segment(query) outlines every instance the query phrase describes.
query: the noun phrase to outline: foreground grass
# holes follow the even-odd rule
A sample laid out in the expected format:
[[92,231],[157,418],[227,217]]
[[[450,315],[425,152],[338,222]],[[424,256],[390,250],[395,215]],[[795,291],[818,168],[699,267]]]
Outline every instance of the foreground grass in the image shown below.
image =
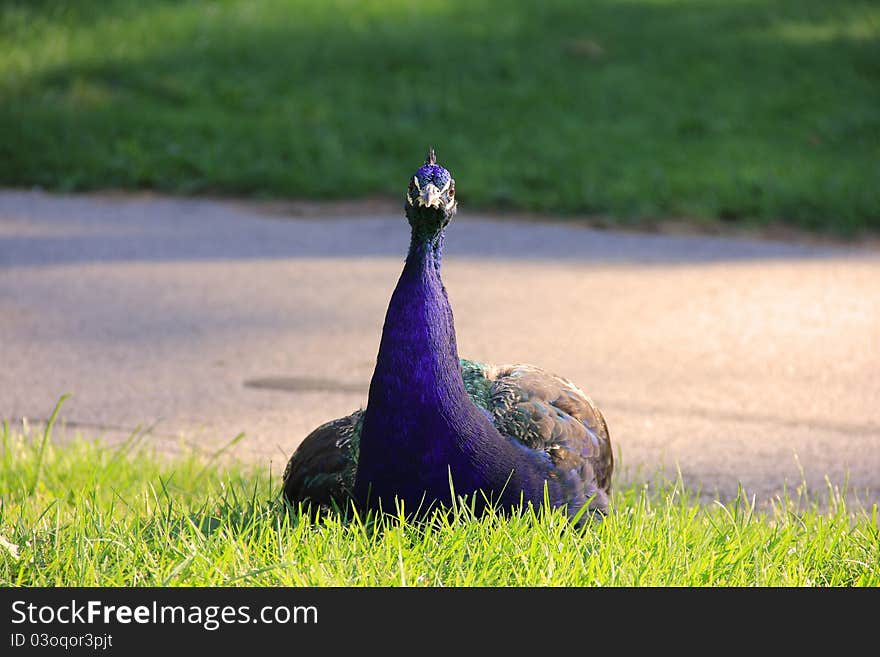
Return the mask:
[[430,3],[407,0],[96,0],[58,1],[9,0],[0,4],[0,185],[36,185],[65,190],[124,187],[327,198],[391,193],[396,199],[426,145],[433,144],[456,175],[462,207],[495,206],[567,213],[611,213],[617,221],[641,221],[673,215],[757,222],[779,219],[808,228],[847,233],[880,226],[880,5],[871,0],[618,0],[521,2],[506,0],[457,0]]
[[826,512],[801,500],[782,500],[768,516],[741,499],[729,505],[702,506],[674,485],[659,489],[631,488],[615,493],[613,513],[602,523],[578,532],[558,513],[530,514],[508,519],[490,516],[475,520],[462,510],[454,517],[423,524],[342,522],[333,516],[315,523],[292,512],[277,499],[278,474],[207,462],[192,456],[166,462],[128,444],[111,449],[81,438],[60,447],[4,428],[0,461],[0,586],[69,585],[616,585],[756,585],[880,586],[880,539],[877,510],[853,512],[838,498]]

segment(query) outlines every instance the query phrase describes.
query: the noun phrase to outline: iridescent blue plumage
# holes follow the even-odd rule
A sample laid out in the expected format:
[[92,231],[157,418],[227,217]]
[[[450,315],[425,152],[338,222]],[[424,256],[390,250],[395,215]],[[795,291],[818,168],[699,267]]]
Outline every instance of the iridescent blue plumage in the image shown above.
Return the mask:
[[418,180],[420,187],[423,187],[430,183],[435,185],[437,188],[442,189],[452,180],[451,175],[448,170],[436,163],[436,155],[433,148],[429,150],[425,163],[416,172],[414,177]]
[[446,169],[439,165],[433,164],[425,164],[416,171],[415,177],[418,178],[420,185],[423,187],[430,183],[441,189],[451,180],[451,175]]
[[547,495],[552,506],[564,506],[574,516],[584,507],[605,513],[613,463],[607,427],[601,414],[584,393],[568,381],[528,365],[495,367],[458,359],[452,310],[440,276],[441,250],[444,231],[456,210],[454,181],[448,171],[437,164],[432,150],[423,166],[415,173],[408,189],[405,208],[413,233],[405,265],[388,307],[366,409],[318,428],[304,441],[292,458],[285,473],[285,495],[291,502],[308,501],[318,504],[354,502],[362,509],[393,509],[401,501],[409,512],[451,502],[450,480],[457,495],[472,496],[479,510],[486,501],[508,508],[524,502],[540,506]]

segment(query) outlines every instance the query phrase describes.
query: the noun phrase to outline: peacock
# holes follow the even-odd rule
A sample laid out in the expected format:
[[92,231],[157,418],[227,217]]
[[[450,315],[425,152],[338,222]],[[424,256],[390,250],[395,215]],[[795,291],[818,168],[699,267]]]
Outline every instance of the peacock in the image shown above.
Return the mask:
[[283,476],[283,495],[294,506],[302,503],[313,508],[345,508],[353,502],[358,509],[394,511],[400,503],[410,513],[453,504],[453,498],[466,495],[478,513],[491,504],[504,510],[525,505],[563,507],[571,518],[602,517],[607,513],[613,466],[612,448],[606,420],[591,399],[572,382],[529,364],[492,365],[459,358],[452,310],[440,273],[445,230],[456,213],[455,182],[449,171],[437,163],[433,148],[409,182],[404,209],[411,228],[411,239],[403,270],[389,302],[366,408],[319,426],[302,441],[289,460]]

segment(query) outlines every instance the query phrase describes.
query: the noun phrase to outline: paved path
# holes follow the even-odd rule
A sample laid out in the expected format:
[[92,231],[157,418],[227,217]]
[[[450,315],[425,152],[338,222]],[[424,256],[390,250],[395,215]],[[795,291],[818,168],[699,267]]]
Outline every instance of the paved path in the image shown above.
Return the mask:
[[[763,499],[801,482],[800,466],[811,488],[823,490],[825,477],[880,500],[880,255],[877,250],[742,240],[611,232],[566,225],[499,221],[463,215],[450,227],[444,275],[456,315],[461,354],[489,361],[529,361],[574,379],[604,408],[620,460],[621,481],[648,478],[660,464],[708,494],[732,495],[738,482]],[[364,404],[386,306],[400,269],[408,238],[407,224],[397,212],[375,210],[363,216],[291,216],[242,203],[151,197],[54,196],[12,191],[0,193],[0,418],[46,418],[61,393],[73,393],[62,411],[67,430],[111,438],[136,427],[153,425],[150,441],[168,451],[187,443],[213,450],[245,431],[235,455],[269,461],[278,472],[297,443],[312,427]]]

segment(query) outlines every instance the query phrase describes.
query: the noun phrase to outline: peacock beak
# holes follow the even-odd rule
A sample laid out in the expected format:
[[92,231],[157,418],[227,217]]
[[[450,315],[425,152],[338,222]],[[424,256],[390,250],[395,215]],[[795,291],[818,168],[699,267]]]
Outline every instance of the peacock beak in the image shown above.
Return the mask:
[[439,208],[441,207],[441,197],[442,191],[432,183],[428,183],[424,188],[420,190],[418,201],[420,206]]

